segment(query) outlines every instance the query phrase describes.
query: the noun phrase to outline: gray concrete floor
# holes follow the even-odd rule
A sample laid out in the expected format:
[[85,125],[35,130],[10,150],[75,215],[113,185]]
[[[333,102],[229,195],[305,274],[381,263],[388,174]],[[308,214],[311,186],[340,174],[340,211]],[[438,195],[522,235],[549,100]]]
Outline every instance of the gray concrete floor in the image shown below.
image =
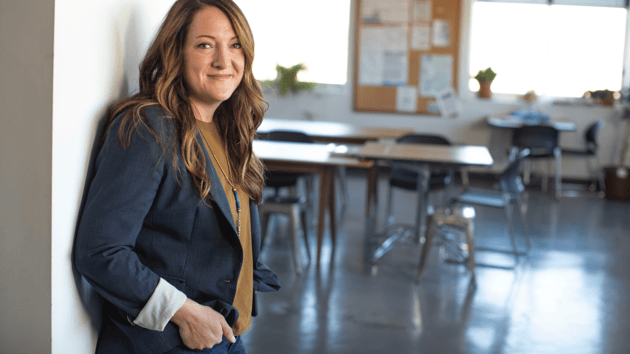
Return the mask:
[[[262,255],[263,261],[276,271],[282,284],[281,291],[259,295],[259,315],[243,338],[251,354],[282,353],[476,353],[599,353],[630,353],[630,203],[597,198],[595,194],[555,200],[532,189],[529,193],[528,222],[534,248],[515,270],[477,267],[477,287],[469,287],[469,272],[461,265],[446,263],[441,258],[438,246],[432,249],[424,279],[419,283],[414,282],[419,258],[419,247],[413,245],[395,249],[383,257],[375,276],[363,269],[365,181],[361,175],[349,174],[350,197],[349,205],[340,223],[335,251],[331,248],[330,235],[326,235],[320,266],[316,266],[314,259],[316,243],[314,229],[310,230],[310,248],[313,261],[308,265],[304,256],[304,272],[299,277],[294,273],[286,224],[281,217],[275,217]],[[503,210],[477,207],[475,238],[478,245],[509,246]],[[394,195],[397,221],[412,222],[415,208],[415,195],[401,191]],[[383,225],[385,180],[379,182],[379,225]],[[479,254],[478,258],[485,263],[508,264],[512,259]]]

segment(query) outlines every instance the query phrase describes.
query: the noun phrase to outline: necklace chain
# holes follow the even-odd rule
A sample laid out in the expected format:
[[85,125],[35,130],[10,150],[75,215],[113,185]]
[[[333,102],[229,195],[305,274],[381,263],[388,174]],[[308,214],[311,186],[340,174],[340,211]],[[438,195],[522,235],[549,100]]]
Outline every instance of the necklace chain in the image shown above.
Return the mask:
[[222,167],[217,157],[214,153],[211,147],[206,138],[197,125],[197,129],[202,138],[206,144],[210,152],[214,158],[220,170],[227,181],[231,186],[234,197],[237,210],[237,234],[240,239],[241,232],[241,218],[240,216],[241,212],[241,208],[237,190],[231,180],[226,173]]

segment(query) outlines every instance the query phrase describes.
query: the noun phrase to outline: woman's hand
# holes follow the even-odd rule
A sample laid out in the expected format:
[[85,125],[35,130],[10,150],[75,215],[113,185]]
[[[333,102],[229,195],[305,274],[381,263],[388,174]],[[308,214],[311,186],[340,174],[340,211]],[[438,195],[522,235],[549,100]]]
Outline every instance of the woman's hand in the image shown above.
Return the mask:
[[220,313],[209,307],[201,305],[187,298],[185,303],[175,314],[170,320],[179,326],[179,333],[185,345],[191,349],[200,349],[211,348],[222,341],[224,335],[230,342],[235,343],[236,340],[234,336],[231,328]]

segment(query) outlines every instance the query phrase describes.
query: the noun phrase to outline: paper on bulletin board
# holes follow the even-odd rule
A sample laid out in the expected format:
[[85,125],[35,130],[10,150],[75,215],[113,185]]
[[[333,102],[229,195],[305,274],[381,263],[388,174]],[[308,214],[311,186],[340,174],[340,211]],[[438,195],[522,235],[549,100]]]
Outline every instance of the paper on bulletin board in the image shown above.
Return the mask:
[[417,92],[416,87],[412,86],[398,86],[396,94],[396,110],[403,112],[417,112]]
[[408,81],[408,56],[406,51],[384,51],[384,57],[383,80],[383,85],[388,86],[397,86],[406,85]]
[[433,45],[436,47],[446,47],[450,46],[451,39],[450,28],[450,23],[445,20],[435,20],[433,23]]
[[364,27],[361,31],[361,46],[359,70],[359,84],[368,86],[371,85],[403,85],[407,83],[408,79],[408,64],[407,29],[403,26],[397,26],[393,27]]
[[427,51],[431,49],[431,27],[427,22],[426,24],[422,23],[423,24],[415,24],[412,28],[411,45],[411,49],[414,50]]
[[432,12],[431,14],[432,6],[432,0],[415,0],[413,4],[413,21],[431,21],[432,17]]
[[433,96],[445,89],[452,86],[453,69],[453,57],[450,55],[421,55],[419,86],[420,84],[420,95],[425,96]]
[[409,14],[409,4],[408,0],[390,0],[386,1],[378,0],[363,0],[361,7],[361,18],[363,23],[403,23],[408,22]]

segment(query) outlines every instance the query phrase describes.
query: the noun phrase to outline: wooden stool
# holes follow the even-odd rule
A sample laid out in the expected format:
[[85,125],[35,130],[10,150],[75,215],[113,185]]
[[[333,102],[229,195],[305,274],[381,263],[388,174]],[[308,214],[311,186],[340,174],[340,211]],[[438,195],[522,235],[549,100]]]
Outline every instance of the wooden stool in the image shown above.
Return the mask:
[[310,263],[310,252],[308,242],[306,214],[306,197],[274,197],[265,199],[259,206],[259,212],[261,219],[261,249],[264,244],[267,232],[267,227],[271,214],[281,213],[288,216],[290,223],[290,234],[292,246],[292,254],[296,273],[301,275],[301,261],[299,245],[300,222],[302,225],[302,230],[308,259]]
[[[458,230],[465,233],[466,243],[468,254],[465,258],[465,263],[471,271],[471,282],[474,284],[476,280],[474,266],[474,230],[475,208],[468,206],[463,207],[456,207],[440,208],[428,214],[427,219],[427,227],[426,240],[422,250],[417,280],[418,282],[422,279],[423,273],[431,246],[435,237],[441,237],[444,242],[450,243],[452,241],[445,238],[441,231],[444,226]],[[459,245],[456,245],[460,253]]]

